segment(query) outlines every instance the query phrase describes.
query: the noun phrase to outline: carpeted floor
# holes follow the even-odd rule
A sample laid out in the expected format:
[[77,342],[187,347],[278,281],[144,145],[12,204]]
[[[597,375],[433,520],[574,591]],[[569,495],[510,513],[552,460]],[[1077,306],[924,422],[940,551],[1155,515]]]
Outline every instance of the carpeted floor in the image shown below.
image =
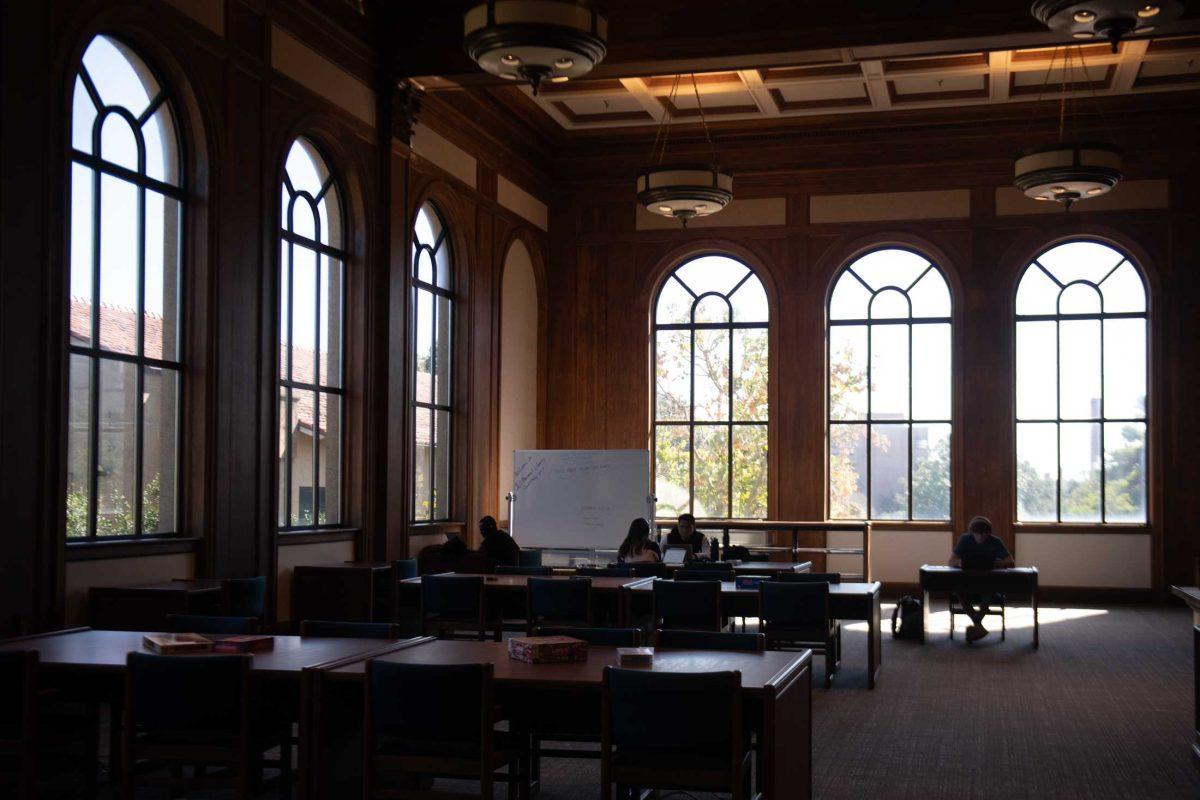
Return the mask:
[[[1066,800],[1163,800],[1200,798],[1200,774],[1190,760],[1193,718],[1193,675],[1190,615],[1178,606],[1044,608],[1041,613],[1041,649],[1031,649],[1031,617],[1027,609],[1010,610],[1008,640],[1001,643],[998,633],[974,645],[948,640],[946,612],[933,614],[931,638],[925,646],[884,637],[883,668],[877,690],[866,690],[864,624],[850,624],[845,631],[843,668],[830,690],[814,689],[814,791],[821,800],[1004,800],[1020,798]],[[547,759],[543,765],[543,785],[539,800],[576,800],[598,796],[598,761]],[[823,684],[823,662],[815,658],[814,685]],[[476,784],[448,785],[438,787],[474,793]]]
[[[1163,800],[1200,798],[1200,774],[1190,760],[1193,718],[1191,615],[1181,607],[1042,608],[1040,650],[1031,649],[1031,614],[1025,609],[1010,610],[1008,640],[1001,643],[998,632],[973,646],[947,639],[948,615],[935,612],[927,645],[884,639],[884,662],[877,690],[866,690],[865,624],[849,625],[844,636],[843,668],[830,690],[814,690],[814,795],[822,800],[1004,800],[1021,798],[1067,800]],[[547,761],[541,800],[595,798],[599,768],[589,762]],[[818,656],[813,678],[817,687],[823,678],[823,660]]]

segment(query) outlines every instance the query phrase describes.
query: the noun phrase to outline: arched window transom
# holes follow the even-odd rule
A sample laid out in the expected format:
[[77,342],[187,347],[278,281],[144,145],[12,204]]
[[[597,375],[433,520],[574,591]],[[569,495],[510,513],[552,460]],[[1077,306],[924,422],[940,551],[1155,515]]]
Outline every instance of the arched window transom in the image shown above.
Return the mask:
[[664,281],[655,305],[653,328],[655,379],[653,423],[657,507],[659,516],[690,512],[700,517],[764,518],[768,508],[768,301],[761,281],[747,265],[725,255],[706,255],[683,263]]
[[108,36],[96,36],[87,47],[75,81],[71,121],[69,297],[68,307],[69,375],[66,507],[66,534],[70,539],[171,534],[177,531],[181,373],[181,241],[186,203],[180,160],[180,141],[168,92],[143,60],[126,44]]
[[1147,295],[1141,272],[1128,256],[1106,244],[1093,241],[1076,241],[1057,245],[1038,256],[1024,269],[1016,293],[1016,471],[1018,521],[1142,523],[1146,521],[1147,363]]
[[341,198],[336,179],[323,156],[311,141],[302,137],[294,140],[287,154],[281,190],[280,267],[279,448],[278,526],[285,531],[339,525],[342,520],[342,477],[344,397],[343,370],[345,259]]
[[828,515],[835,519],[948,520],[950,515],[951,394],[951,297],[945,278],[932,262],[911,250],[884,248],[862,255],[841,271],[830,295],[828,311]]
[[452,390],[452,325],[454,308],[452,250],[442,217],[432,203],[426,203],[418,212],[413,232],[412,269],[411,280],[413,435],[413,521],[444,521],[450,519],[451,503],[453,395]]

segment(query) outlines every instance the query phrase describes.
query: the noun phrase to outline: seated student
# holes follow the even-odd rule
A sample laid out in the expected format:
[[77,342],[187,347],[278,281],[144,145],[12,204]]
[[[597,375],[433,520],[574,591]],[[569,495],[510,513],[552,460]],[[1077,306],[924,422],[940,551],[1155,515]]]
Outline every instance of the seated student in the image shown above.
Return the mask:
[[452,532],[445,533],[446,541],[440,548],[441,555],[448,557],[455,557],[463,555],[469,552],[469,549],[458,533]]
[[667,545],[689,546],[693,554],[699,554],[703,552],[706,542],[706,537],[696,529],[694,516],[689,513],[682,513],[677,519],[677,525],[668,533]]
[[[978,569],[1013,567],[1014,560],[1002,541],[993,534],[992,524],[986,517],[976,516],[969,523],[968,532],[962,535],[953,550],[948,566]],[[960,598],[964,608],[974,624],[967,629],[966,638],[970,643],[989,635],[983,624],[984,616],[988,610],[988,601],[978,595]]]
[[661,562],[661,553],[658,544],[650,540],[650,530],[648,522],[642,518],[636,518],[630,524],[628,532],[618,551],[618,562],[623,563],[654,562]]
[[520,558],[520,548],[512,537],[506,531],[498,529],[496,520],[490,515],[482,518],[479,522],[479,529],[482,539],[479,551],[484,554],[488,572],[493,572],[496,566],[517,566]]

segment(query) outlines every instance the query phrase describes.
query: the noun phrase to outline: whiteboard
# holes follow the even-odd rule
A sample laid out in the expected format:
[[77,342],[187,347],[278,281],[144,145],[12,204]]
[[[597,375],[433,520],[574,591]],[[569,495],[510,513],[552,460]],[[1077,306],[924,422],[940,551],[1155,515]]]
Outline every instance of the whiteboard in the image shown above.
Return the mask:
[[647,498],[650,493],[650,455],[648,450],[514,450],[512,535],[522,546],[551,548],[616,549],[626,535],[630,522],[636,518],[652,518],[653,509]]

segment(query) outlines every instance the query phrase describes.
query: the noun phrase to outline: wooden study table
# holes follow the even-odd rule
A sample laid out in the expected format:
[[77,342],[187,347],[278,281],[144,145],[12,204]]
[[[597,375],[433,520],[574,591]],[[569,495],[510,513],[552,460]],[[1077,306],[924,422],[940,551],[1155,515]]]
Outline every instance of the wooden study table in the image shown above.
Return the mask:
[[923,565],[920,570],[920,583],[923,591],[921,641],[924,642],[928,626],[931,594],[977,595],[988,596],[999,593],[1008,597],[1028,598],[1033,612],[1033,649],[1039,648],[1038,599],[1038,571],[1036,567],[1021,567],[987,570],[965,570],[953,567],[937,565]]
[[[657,649],[651,669],[658,672],[740,671],[747,718],[754,721],[762,747],[758,786],[765,798],[810,798],[812,790],[811,759],[811,651],[755,653]],[[305,670],[307,728],[311,733],[310,747],[321,754],[304,772],[306,798],[359,796],[362,791],[362,686],[367,656]],[[526,702],[561,706],[601,692],[604,667],[616,664],[616,648],[590,646],[587,661],[561,664],[533,664],[509,659],[505,643],[438,640],[428,637],[394,645],[390,651],[372,656],[384,661],[428,664],[493,663],[498,703],[511,707],[517,694]]]
[[811,572],[812,566],[812,561],[795,562],[747,561],[734,565],[734,572],[738,575],[774,575],[786,572],[799,572],[804,573]]
[[[619,621],[627,616],[620,590],[635,585],[652,581],[653,578],[630,576],[580,576],[589,578],[595,607],[599,602],[615,608],[615,616]],[[490,602],[495,602],[499,608],[505,597],[524,596],[530,577],[546,577],[558,580],[572,580],[571,576],[556,575],[546,576],[504,575],[487,575],[475,573],[439,573],[450,576],[479,577],[484,578],[484,588]],[[399,596],[396,618],[402,618],[406,609],[410,611],[416,609],[419,617],[421,576],[398,581]]]
[[393,610],[392,587],[393,568],[389,562],[348,561],[316,565],[303,565],[295,567],[292,578],[292,619],[369,622],[390,622]]
[[1193,618],[1194,695],[1194,737],[1192,747],[1192,753],[1194,764],[1200,769],[1200,587],[1172,586],[1171,590],[1173,594],[1185,601],[1192,610]]
[[[114,705],[114,719],[118,719],[123,695],[127,653],[150,652],[141,645],[145,632],[97,630],[77,628],[0,641],[0,651],[37,650],[40,655],[40,669],[43,685],[69,689],[71,694]],[[301,709],[302,699],[300,689],[303,670],[325,664],[338,663],[352,656],[364,656],[394,647],[396,643],[372,639],[305,637],[276,635],[273,650],[252,653],[252,676],[258,685],[261,703],[276,703],[301,723],[300,737],[303,760],[307,734]],[[112,764],[118,764],[119,734],[113,730],[110,748]],[[172,657],[188,658],[187,653]]]
[[222,584],[218,579],[176,579],[128,586],[110,587],[90,587],[88,594],[88,620],[91,627],[124,630],[151,630],[166,627],[168,614],[221,614]]
[[[866,621],[868,628],[868,687],[874,690],[882,659],[880,598],[881,582],[867,582],[831,583],[829,587],[831,617],[840,620]],[[757,588],[738,589],[736,582],[723,581],[721,592],[723,614],[731,617],[744,616],[758,616],[758,601],[759,593]],[[626,587],[630,598],[648,599],[653,592],[653,579]],[[627,616],[624,625],[631,624]]]

